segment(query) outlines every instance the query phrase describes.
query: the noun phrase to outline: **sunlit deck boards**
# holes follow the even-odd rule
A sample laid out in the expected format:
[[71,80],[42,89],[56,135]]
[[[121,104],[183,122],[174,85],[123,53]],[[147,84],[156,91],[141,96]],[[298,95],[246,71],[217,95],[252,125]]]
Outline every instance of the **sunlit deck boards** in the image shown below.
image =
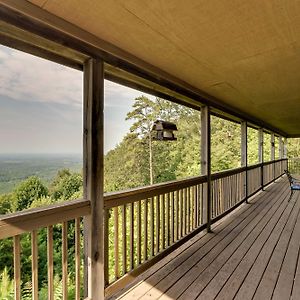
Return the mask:
[[118,299],[244,299],[300,299],[300,263],[299,258],[300,236],[300,193],[295,193],[292,200],[288,202],[289,189],[286,177],[279,180],[239,209],[212,227],[214,233],[210,234],[203,233],[196,236],[138,278],[132,288],[121,295]]

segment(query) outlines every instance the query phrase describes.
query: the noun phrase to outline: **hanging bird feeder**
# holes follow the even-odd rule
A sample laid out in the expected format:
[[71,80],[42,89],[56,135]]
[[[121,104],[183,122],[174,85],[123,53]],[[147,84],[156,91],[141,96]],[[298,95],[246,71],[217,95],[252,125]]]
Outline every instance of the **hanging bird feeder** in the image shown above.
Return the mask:
[[176,141],[177,139],[174,135],[173,131],[177,131],[177,127],[176,124],[167,121],[157,120],[153,123],[152,131],[155,131],[156,133],[155,137],[153,138],[154,140],[163,141]]

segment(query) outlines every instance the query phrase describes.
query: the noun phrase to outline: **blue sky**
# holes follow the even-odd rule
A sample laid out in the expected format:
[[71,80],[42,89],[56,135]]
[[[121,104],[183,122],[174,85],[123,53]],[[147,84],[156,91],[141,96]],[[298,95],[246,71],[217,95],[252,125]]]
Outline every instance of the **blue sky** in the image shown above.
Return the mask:
[[[82,153],[82,84],[83,76],[82,72],[65,67],[0,45],[0,153]],[[105,152],[115,147],[129,130],[131,123],[124,120],[133,103],[134,99],[143,93],[108,81],[105,81]]]

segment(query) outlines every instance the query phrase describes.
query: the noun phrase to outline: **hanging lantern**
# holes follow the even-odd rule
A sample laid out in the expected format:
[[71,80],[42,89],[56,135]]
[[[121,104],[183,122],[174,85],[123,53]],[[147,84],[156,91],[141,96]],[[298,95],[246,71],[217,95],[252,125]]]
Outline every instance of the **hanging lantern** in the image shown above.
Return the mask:
[[153,138],[154,140],[165,141],[174,141],[178,139],[174,136],[174,135],[173,131],[177,131],[177,127],[176,124],[166,121],[158,120],[154,122],[152,129],[152,131],[155,131],[156,133],[155,137]]

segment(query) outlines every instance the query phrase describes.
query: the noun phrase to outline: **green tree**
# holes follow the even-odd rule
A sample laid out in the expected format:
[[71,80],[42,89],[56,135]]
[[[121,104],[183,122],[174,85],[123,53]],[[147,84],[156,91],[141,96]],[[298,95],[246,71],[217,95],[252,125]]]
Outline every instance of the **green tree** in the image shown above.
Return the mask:
[[298,138],[289,138],[288,141],[287,150],[288,148],[288,157],[291,158],[295,158],[300,157],[300,139]]
[[15,202],[16,208],[15,206],[14,210],[19,211],[28,208],[34,200],[39,199],[48,195],[48,190],[41,180],[41,179],[36,176],[32,176],[27,179],[19,184],[19,186],[15,189],[13,193],[15,197],[16,201]]
[[124,137],[123,141],[112,150],[107,153],[104,160],[104,186],[105,192],[128,189],[149,184],[148,156],[145,154],[147,151],[147,145],[142,141],[144,140],[138,138],[136,133],[129,133]]
[[11,212],[12,210],[13,203],[15,200],[14,195],[10,193],[11,194],[6,194],[0,195],[0,215],[2,214],[6,214]]
[[247,148],[248,160],[248,165],[251,165],[256,164],[259,162],[258,153],[258,130],[253,128],[248,127],[247,136],[248,150]]
[[211,123],[211,135],[211,146],[212,158],[211,162],[212,172],[215,172],[228,169],[240,167],[241,147],[241,141],[240,137],[241,131],[240,125],[214,116],[212,116]]
[[60,200],[68,200],[73,199],[73,195],[76,193],[80,192],[82,190],[83,182],[82,175],[79,173],[73,172],[73,174],[70,170],[66,169],[63,169],[59,171],[57,175],[54,179],[50,186],[50,193],[51,197],[57,201]]
[[145,139],[148,143],[149,161],[149,170],[150,184],[154,184],[153,161],[153,156],[152,141],[151,132],[153,123],[157,118],[158,113],[158,109],[156,103],[145,96],[142,96],[135,99],[135,103],[133,105],[133,110],[127,114],[126,120],[131,120],[131,119],[135,120],[134,124],[130,128],[131,132],[135,132],[139,138]]

